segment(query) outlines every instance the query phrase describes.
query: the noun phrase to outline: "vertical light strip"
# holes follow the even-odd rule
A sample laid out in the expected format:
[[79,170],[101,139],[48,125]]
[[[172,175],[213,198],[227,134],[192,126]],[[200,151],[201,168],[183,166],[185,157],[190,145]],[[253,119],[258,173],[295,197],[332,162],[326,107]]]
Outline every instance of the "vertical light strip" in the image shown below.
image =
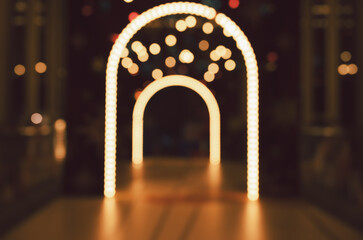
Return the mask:
[[220,12],[216,17],[216,23],[220,25],[224,29],[229,32],[235,41],[237,46],[241,51],[245,61],[245,65],[247,69],[247,189],[248,199],[253,200],[257,200],[259,197],[259,89],[258,70],[256,58],[252,47],[247,38],[239,26],[228,17]]
[[105,168],[104,193],[106,197],[114,197],[116,187],[115,183],[116,171],[116,121],[117,99],[117,75],[118,67],[121,55],[127,44],[136,32],[150,22],[154,20],[165,16],[177,14],[190,14],[200,16],[209,19],[215,19],[220,26],[233,37],[244,58],[247,70],[247,147],[248,174],[247,185],[248,198],[251,200],[257,200],[259,196],[259,186],[258,171],[259,157],[258,102],[258,71],[256,58],[250,43],[238,25],[225,15],[220,13],[216,17],[216,12],[213,8],[197,3],[179,2],[169,3],[157,6],[141,14],[125,27],[114,44],[110,53],[107,65],[106,76],[105,137]]
[[54,156],[57,162],[63,162],[65,158],[66,154],[66,124],[65,120],[61,119],[59,119],[55,121],[54,126],[54,130],[55,132],[53,141],[54,147]]
[[206,104],[208,109],[210,120],[210,163],[213,165],[219,165],[220,161],[220,111],[215,97],[207,87],[199,81],[187,76],[179,75],[169,75],[171,76],[164,77],[154,81],[147,86],[140,94],[135,104],[133,114],[132,137],[132,160],[133,164],[141,164],[143,160],[143,118],[145,109],[147,104],[153,95],[162,89],[173,86],[180,86],[188,88],[200,95]]

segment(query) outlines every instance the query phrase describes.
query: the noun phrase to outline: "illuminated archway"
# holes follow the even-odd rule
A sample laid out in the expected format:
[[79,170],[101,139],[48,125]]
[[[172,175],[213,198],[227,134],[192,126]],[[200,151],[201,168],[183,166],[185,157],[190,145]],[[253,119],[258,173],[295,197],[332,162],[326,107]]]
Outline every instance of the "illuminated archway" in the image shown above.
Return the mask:
[[190,14],[200,16],[210,20],[214,19],[216,23],[229,33],[236,42],[237,47],[241,50],[247,71],[247,195],[250,200],[257,200],[259,196],[259,119],[258,115],[259,103],[259,98],[258,94],[259,90],[258,72],[257,61],[252,46],[243,32],[237,24],[228,17],[222,13],[216,13],[215,9],[198,3],[180,2],[174,2],[157,6],[144,12],[137,17],[124,28],[118,37],[113,46],[108,59],[106,74],[105,121],[105,151],[104,156],[105,160],[104,167],[104,195],[107,197],[113,197],[116,192],[116,126],[117,98],[117,75],[121,54],[130,40],[140,29],[153,20],[170,15],[181,14]]
[[132,160],[133,164],[141,164],[143,160],[143,117],[146,106],[152,96],[162,89],[173,86],[182,86],[191,89],[200,95],[206,104],[208,109],[210,120],[210,163],[217,166],[220,162],[220,113],[217,101],[209,89],[199,81],[187,76],[179,75],[171,75],[154,81],[145,88],[138,97],[134,107],[133,115],[132,134]]

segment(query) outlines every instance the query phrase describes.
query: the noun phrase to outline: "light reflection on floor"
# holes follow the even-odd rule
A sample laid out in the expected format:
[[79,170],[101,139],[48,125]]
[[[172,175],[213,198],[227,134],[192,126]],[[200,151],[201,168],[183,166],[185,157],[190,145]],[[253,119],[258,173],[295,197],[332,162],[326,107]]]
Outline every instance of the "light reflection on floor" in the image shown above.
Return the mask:
[[[80,198],[59,198],[36,213],[5,236],[4,240],[43,239],[79,239],[120,239],[135,240],[152,239],[168,240],[197,239],[220,240],[225,239],[232,240],[237,239],[260,240],[276,239],[280,240],[289,239],[363,239],[361,235],[338,220],[333,218],[319,209],[297,199],[265,199],[255,202],[249,202],[242,190],[243,168],[236,164],[226,163],[219,167],[209,167],[207,161],[170,161],[166,159],[161,161],[145,160],[143,167],[133,168],[129,165],[123,166],[119,170],[118,186],[125,186],[117,191],[116,199],[104,199],[100,197]],[[120,185],[120,181],[127,181],[127,184]]]

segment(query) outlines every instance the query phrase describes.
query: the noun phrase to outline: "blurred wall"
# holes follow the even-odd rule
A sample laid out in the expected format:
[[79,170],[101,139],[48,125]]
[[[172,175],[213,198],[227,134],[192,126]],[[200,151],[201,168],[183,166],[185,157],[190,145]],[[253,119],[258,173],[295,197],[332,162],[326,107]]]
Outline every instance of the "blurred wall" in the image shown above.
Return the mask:
[[330,0],[324,1],[310,0],[301,2],[301,70],[301,135],[300,168],[302,192],[304,196],[360,229],[363,229],[363,176],[362,151],[363,123],[362,118],[363,108],[361,107],[363,91],[362,62],[363,55],[362,46],[362,32],[363,26],[362,17],[363,5],[361,0]]
[[0,127],[0,233],[59,193],[61,188],[62,170],[66,151],[65,147],[66,123],[62,120],[63,108],[63,94],[65,74],[64,60],[65,34],[64,27],[65,13],[64,2],[60,0],[1,0],[0,6]]

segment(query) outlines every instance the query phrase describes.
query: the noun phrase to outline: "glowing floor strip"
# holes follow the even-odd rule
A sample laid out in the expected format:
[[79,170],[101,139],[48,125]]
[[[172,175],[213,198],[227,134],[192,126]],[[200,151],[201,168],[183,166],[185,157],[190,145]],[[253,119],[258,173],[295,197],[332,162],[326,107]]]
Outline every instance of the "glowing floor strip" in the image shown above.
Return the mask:
[[117,99],[117,75],[121,54],[132,37],[143,27],[150,22],[154,20],[165,16],[177,14],[188,14],[200,16],[211,20],[215,19],[216,23],[222,27],[226,33],[234,39],[244,58],[247,71],[247,164],[247,191],[249,200],[257,200],[259,196],[259,118],[258,113],[259,105],[259,97],[258,93],[259,89],[258,72],[256,57],[250,43],[245,35],[238,25],[228,17],[221,13],[216,13],[215,9],[198,3],[180,2],[174,2],[157,6],[144,12],[137,17],[125,27],[114,44],[110,53],[108,60],[106,74],[105,135],[105,162],[104,195],[107,197],[114,197],[116,190],[116,186],[115,182],[116,176],[116,121]]
[[188,88],[194,91],[200,95],[206,104],[208,109],[210,120],[210,163],[217,166],[220,162],[220,113],[217,101],[209,89],[203,84],[201,82],[190,77],[179,75],[171,75],[154,81],[146,87],[138,97],[134,107],[133,116],[132,139],[132,160],[133,164],[141,164],[143,160],[143,118],[145,109],[148,102],[153,95],[162,89],[173,86],[180,86]]

